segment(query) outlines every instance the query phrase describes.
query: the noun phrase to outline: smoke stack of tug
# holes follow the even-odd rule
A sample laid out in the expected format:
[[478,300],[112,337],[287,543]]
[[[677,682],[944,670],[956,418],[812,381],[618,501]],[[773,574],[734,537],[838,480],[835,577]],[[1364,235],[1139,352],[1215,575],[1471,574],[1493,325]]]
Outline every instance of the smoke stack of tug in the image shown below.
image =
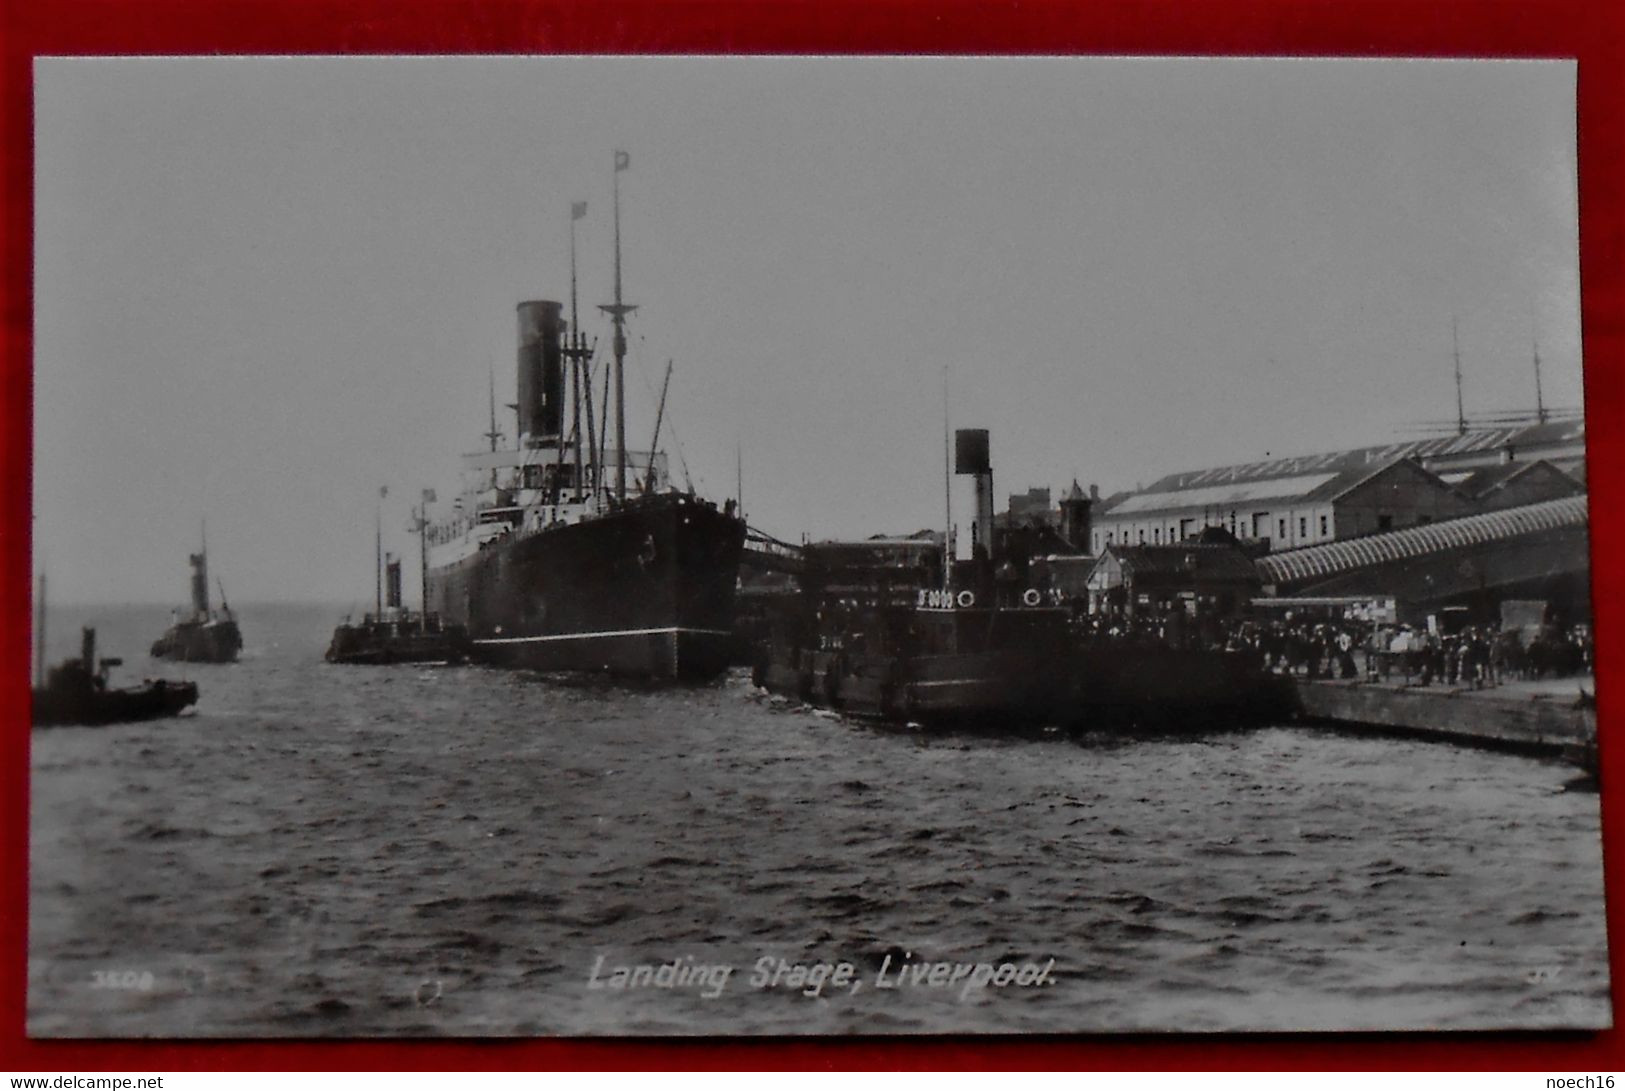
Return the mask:
[[386,607],[396,610],[402,609],[402,568],[400,559],[386,553]]
[[993,481],[989,453],[989,432],[985,429],[960,429],[955,431],[955,474],[974,476],[975,498],[975,520],[972,526],[972,557],[970,565],[979,591],[986,593],[989,589],[996,552],[993,509]]
[[195,614],[206,618],[209,612],[209,596],[207,578],[206,553],[189,554],[191,569],[191,589],[193,608]]

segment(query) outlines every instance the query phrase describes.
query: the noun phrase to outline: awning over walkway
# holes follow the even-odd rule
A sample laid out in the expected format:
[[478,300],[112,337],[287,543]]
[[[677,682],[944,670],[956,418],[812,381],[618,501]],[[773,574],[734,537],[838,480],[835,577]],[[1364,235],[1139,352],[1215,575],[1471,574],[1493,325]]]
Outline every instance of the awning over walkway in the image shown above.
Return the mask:
[[1255,562],[1266,585],[1293,584],[1332,576],[1366,567],[1443,552],[1451,549],[1499,541],[1552,529],[1587,525],[1587,494],[1549,501],[1415,527],[1270,554]]

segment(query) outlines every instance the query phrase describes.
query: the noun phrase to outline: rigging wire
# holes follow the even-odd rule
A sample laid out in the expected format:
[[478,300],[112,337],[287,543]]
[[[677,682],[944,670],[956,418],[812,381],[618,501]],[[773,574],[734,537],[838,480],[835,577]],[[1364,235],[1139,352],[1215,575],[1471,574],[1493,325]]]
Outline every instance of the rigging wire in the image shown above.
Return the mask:
[[[671,435],[685,482],[690,492],[694,492],[694,482],[689,470],[684,451],[676,425],[675,414],[668,406],[665,425]],[[651,381],[639,350],[646,340],[640,331],[633,331],[631,356],[638,374],[647,392],[653,397],[655,393]],[[629,314],[627,324],[630,328],[633,324]],[[650,452],[651,461],[655,452]]]

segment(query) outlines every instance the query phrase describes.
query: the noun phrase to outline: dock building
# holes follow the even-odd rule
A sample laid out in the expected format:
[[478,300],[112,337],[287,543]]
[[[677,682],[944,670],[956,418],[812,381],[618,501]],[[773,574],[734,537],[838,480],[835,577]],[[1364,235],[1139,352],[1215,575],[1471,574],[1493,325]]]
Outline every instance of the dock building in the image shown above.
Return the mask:
[[1230,617],[1246,609],[1251,599],[1261,593],[1262,578],[1251,557],[1234,542],[1211,541],[1161,545],[1111,545],[1082,572],[1089,613],[1160,618],[1179,607],[1191,616],[1204,615]]
[[1480,429],[1450,436],[1170,474],[1142,489],[1113,496],[1093,507],[1088,551],[1097,556],[1113,545],[1157,545],[1183,542],[1215,526],[1268,552],[1295,549],[1458,518],[1482,512],[1576,495],[1584,492],[1584,422],[1578,418],[1510,428]]

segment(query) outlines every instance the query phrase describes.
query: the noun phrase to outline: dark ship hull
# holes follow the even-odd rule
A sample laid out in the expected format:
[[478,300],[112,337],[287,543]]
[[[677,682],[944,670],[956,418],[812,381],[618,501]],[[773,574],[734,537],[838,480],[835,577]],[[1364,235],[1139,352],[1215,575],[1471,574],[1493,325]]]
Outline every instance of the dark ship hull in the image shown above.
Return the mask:
[[754,677],[770,693],[794,697],[808,704],[860,718],[916,723],[932,727],[1034,726],[1062,723],[1074,706],[1067,698],[1071,686],[1052,657],[1012,652],[982,652],[948,655],[851,657],[831,652],[773,653]]
[[80,725],[101,725],[157,719],[176,715],[197,701],[198,689],[195,683],[156,681],[141,687],[124,689],[89,689],[37,688],[32,691],[32,722],[39,726]]
[[[850,619],[848,631],[817,643],[836,647],[805,647],[797,640],[771,639],[752,678],[766,690],[856,717],[915,723],[935,727],[1028,727],[1064,723],[1077,712],[1078,690],[1064,613],[1054,610],[975,609],[959,611],[893,609],[862,611]],[[852,640],[852,633],[862,630],[863,643]]]
[[1216,649],[1081,643],[1074,655],[1076,686],[1072,725],[1081,729],[1135,727],[1153,730],[1204,730],[1234,726],[1248,726],[1285,718],[1290,714],[1289,689],[1261,668],[1254,656]]
[[[1075,731],[1134,729],[1185,731],[1254,725],[1284,715],[1283,691],[1244,657],[1231,652],[1150,647],[1099,647],[1083,645],[1061,632],[1049,646],[987,647],[972,651],[887,654],[804,649],[770,641],[752,679],[768,691],[851,716],[948,728],[1014,729],[1053,725]],[[998,633],[999,620],[989,611],[968,612],[960,621]]]
[[662,494],[635,499],[608,513],[496,541],[474,554],[427,572],[429,607],[468,631],[471,658],[490,665],[546,671],[579,671],[664,680],[705,680],[727,669],[732,644],[734,596],[745,531],[742,520],[688,495]]
[[232,620],[204,621],[185,621],[172,626],[151,646],[150,655],[155,658],[189,662],[223,663],[235,661],[242,647],[242,639],[236,622]]
[[385,665],[399,663],[458,663],[467,657],[467,633],[459,626],[444,626],[435,618],[426,626],[421,626],[415,618],[398,621],[379,621],[370,619],[359,624],[341,624],[335,631],[325,657],[331,663],[361,665]]

